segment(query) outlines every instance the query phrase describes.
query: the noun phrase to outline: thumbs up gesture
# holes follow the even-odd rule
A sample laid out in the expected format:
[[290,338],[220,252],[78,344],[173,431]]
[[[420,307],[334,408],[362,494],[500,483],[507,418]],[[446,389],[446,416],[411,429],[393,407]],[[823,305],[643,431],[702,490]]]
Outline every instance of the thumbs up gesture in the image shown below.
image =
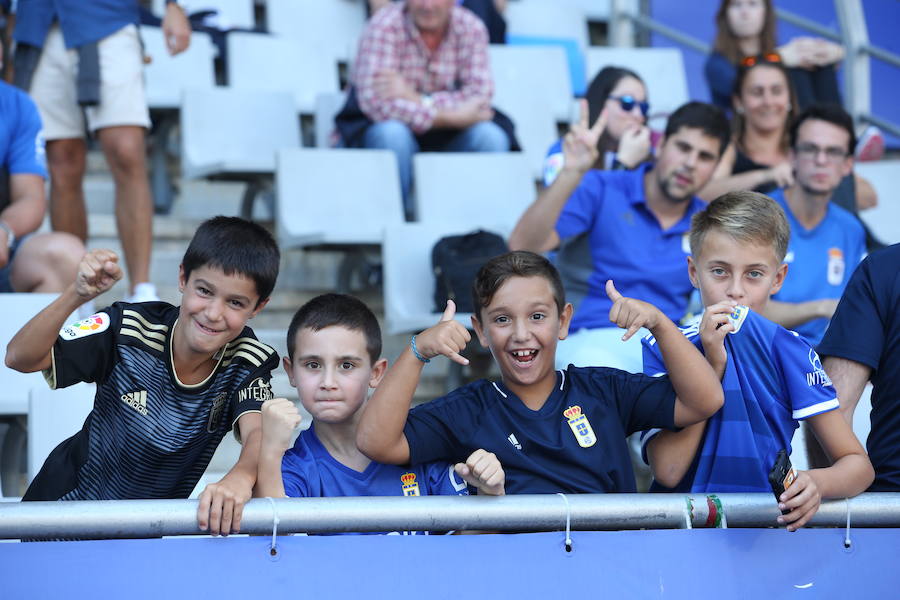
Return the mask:
[[651,304],[637,299],[625,297],[616,289],[612,280],[607,280],[606,285],[606,291],[607,295],[613,303],[609,313],[609,319],[619,327],[627,330],[621,341],[628,341],[640,328],[644,327],[652,331],[665,317],[658,308]]
[[447,305],[438,323],[432,327],[415,336],[417,352],[424,358],[429,359],[438,355],[443,355],[462,365],[469,365],[469,360],[459,354],[465,347],[467,343],[471,339],[471,335],[462,324],[455,320],[456,306],[452,300],[448,300]]

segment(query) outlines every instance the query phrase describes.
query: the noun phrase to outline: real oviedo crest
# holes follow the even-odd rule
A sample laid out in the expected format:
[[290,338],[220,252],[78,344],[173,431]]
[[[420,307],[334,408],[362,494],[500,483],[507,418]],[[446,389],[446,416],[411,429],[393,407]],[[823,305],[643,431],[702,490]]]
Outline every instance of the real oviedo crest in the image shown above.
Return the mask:
[[401,477],[403,496],[420,496],[419,486],[417,482],[415,473],[409,472],[402,475]]
[[586,448],[593,446],[597,440],[592,428],[586,416],[582,412],[581,407],[576,405],[568,408],[562,412],[567,419],[568,423],[580,446]]

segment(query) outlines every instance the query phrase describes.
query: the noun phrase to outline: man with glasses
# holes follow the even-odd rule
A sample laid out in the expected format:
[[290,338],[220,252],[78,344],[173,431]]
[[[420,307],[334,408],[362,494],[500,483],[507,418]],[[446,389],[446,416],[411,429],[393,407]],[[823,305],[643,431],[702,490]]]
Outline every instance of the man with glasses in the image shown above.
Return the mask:
[[790,159],[794,172],[794,182],[792,186],[774,191],[771,195],[785,210],[791,229],[791,238],[785,262],[789,264],[789,271],[782,288],[769,304],[766,314],[770,319],[802,335],[814,346],[820,342],[852,272],[865,254],[865,232],[858,220],[850,213],[831,202],[833,194],[843,178],[852,171],[856,138],[851,117],[838,105],[812,105],[798,115],[790,130]]
[[557,248],[561,242],[587,233],[592,261],[586,297],[577,302],[568,337],[557,348],[557,366],[610,366],[634,372],[642,372],[641,336],[636,335],[623,345],[621,330],[608,320],[612,302],[605,293],[606,280],[612,279],[620,293],[652,303],[677,323],[685,314],[692,288],[685,266],[689,252],[688,235],[692,215],[706,205],[694,194],[707,183],[729,141],[730,129],[724,113],[715,106],[692,101],[671,114],[654,161],[630,171],[601,171],[592,169],[598,156],[597,143],[606,126],[607,110],[603,111],[592,126],[588,121],[587,109],[563,140],[564,162],[560,174],[521,216],[509,240],[510,249],[544,252]]

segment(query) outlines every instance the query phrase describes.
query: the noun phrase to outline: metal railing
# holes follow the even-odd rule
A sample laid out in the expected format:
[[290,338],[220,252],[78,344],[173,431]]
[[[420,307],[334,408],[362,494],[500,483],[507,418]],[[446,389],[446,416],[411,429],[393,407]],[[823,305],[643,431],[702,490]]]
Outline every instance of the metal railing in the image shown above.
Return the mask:
[[[834,4],[840,27],[839,32],[800,15],[781,9],[776,9],[777,18],[819,36],[840,43],[847,52],[843,63],[846,73],[844,80],[844,100],[848,111],[856,121],[870,123],[896,136],[900,136],[900,125],[872,113],[871,98],[870,58],[875,58],[900,69],[900,56],[870,43],[861,0],[835,0]],[[710,45],[702,40],[678,30],[639,12],[631,0],[612,0],[610,36],[611,46],[629,46],[633,44],[633,27],[657,33],[677,43],[703,54],[708,54],[711,50]]]
[[[433,496],[416,498],[394,497],[357,497],[251,500],[244,509],[241,533],[271,534],[276,514],[279,521],[278,532],[433,531],[472,530],[504,532],[517,531],[562,531],[569,519],[572,530],[599,530],[696,528],[722,526],[743,528],[773,527],[779,513],[771,494],[680,495],[676,494],[608,494],[558,495],[549,494],[496,497]],[[116,501],[0,503],[0,538],[12,539],[31,538],[137,538],[199,534],[196,518],[197,500],[128,500]],[[851,527],[900,527],[900,493],[866,493],[852,499],[823,502],[810,525],[824,527],[846,527],[849,514]]]

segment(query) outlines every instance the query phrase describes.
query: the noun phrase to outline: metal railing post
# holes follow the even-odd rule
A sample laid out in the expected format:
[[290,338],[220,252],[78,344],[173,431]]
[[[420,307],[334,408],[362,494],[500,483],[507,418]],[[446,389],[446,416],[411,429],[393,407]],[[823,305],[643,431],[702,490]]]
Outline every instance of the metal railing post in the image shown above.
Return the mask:
[[842,40],[846,53],[845,59],[844,98],[846,108],[857,123],[862,116],[871,113],[871,97],[870,58],[865,49],[869,46],[868,32],[861,0],[835,0],[835,9],[840,25]]

